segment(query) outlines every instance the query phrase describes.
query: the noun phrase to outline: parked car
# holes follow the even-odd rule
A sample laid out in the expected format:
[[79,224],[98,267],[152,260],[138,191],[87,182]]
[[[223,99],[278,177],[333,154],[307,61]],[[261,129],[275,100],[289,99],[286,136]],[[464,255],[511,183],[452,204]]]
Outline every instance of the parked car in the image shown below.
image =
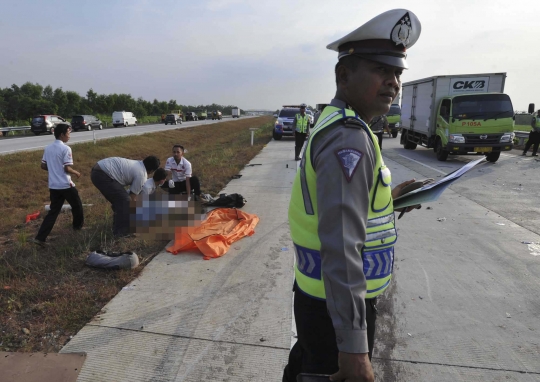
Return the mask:
[[132,112],[120,111],[115,111],[112,115],[112,122],[114,127],[123,126],[127,127],[127,126],[131,125],[136,126],[137,124],[137,120],[135,116]]
[[92,115],[76,115],[72,117],[71,124],[73,130],[78,131],[79,129],[83,129],[89,131],[93,129],[97,129],[102,130],[103,126],[102,121],[98,118]]
[[31,130],[35,135],[39,135],[42,133],[46,133],[53,134],[55,126],[61,123],[68,123],[65,119],[59,116],[55,115],[38,115],[33,118],[30,126]]
[[188,121],[197,121],[198,119],[198,117],[196,113],[194,112],[187,112],[185,116],[185,120]]
[[178,114],[169,114],[165,117],[164,121],[165,125],[170,124],[175,124],[175,125],[179,123],[181,124],[182,122],[182,117]]
[[276,140],[281,140],[283,136],[293,136],[292,124],[296,115],[300,112],[300,107],[292,107],[284,106],[280,111],[276,121],[273,134],[273,138]]

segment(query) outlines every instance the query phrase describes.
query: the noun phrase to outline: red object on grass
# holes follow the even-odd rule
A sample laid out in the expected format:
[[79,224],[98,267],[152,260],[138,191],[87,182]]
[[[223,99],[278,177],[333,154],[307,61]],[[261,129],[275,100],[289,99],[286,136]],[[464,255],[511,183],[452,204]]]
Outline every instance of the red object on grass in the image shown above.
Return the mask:
[[32,220],[36,220],[40,215],[40,211],[36,211],[36,212],[29,214],[26,217],[25,223],[27,223]]

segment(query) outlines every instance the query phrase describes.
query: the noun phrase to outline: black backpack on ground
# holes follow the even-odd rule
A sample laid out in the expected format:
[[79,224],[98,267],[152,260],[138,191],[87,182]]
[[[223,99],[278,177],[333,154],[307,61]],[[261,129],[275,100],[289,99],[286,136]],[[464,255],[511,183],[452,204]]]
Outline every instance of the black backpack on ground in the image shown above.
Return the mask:
[[206,206],[220,207],[233,208],[240,208],[244,206],[247,202],[241,194],[233,193],[235,194],[220,194],[218,198],[206,204]]

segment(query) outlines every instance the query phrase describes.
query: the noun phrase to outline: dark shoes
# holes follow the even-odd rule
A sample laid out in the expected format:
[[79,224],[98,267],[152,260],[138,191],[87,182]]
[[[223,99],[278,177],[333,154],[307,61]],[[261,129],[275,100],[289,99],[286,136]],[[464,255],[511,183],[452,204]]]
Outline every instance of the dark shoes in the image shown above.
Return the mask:
[[295,157],[295,161],[299,161],[301,159],[299,157]]
[[531,156],[535,157],[539,156],[535,153],[534,152]]
[[523,151],[522,156],[526,156],[526,152],[524,152]]
[[32,242],[37,245],[41,247],[42,248],[46,248],[48,245],[48,243],[44,241],[39,240],[35,238],[31,240],[33,241]]

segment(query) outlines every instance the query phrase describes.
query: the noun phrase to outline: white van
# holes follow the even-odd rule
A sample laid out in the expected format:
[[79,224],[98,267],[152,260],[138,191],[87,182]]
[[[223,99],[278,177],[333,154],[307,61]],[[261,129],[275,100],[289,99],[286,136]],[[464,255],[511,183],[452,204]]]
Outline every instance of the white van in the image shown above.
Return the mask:
[[136,126],[137,124],[137,120],[135,116],[132,112],[120,111],[115,111],[112,115],[112,123],[114,127],[122,126],[126,126],[126,127],[130,125]]

